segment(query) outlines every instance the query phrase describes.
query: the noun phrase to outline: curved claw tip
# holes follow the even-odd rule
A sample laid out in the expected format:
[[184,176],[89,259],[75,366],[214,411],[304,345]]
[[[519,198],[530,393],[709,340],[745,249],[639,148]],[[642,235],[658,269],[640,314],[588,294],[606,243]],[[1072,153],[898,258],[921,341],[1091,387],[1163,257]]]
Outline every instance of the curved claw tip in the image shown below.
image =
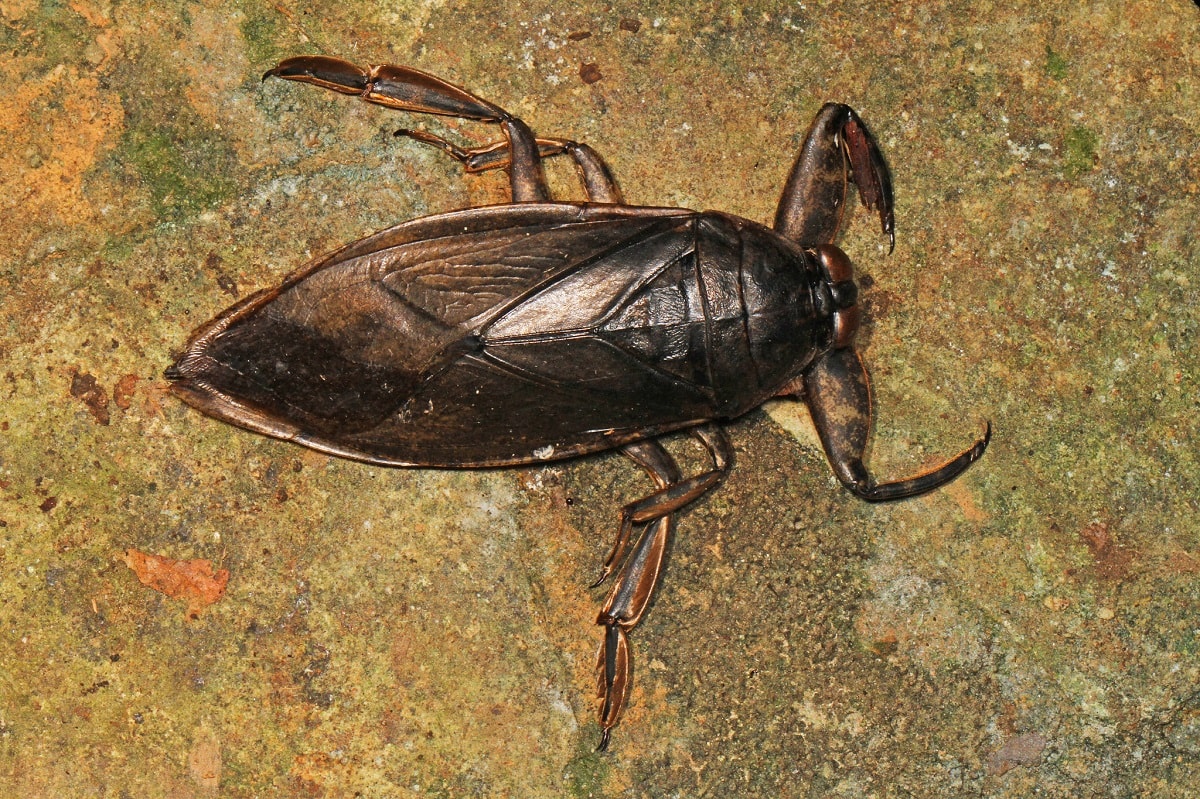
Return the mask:
[[263,73],[261,78],[261,82],[265,82],[268,78],[275,77],[288,77],[287,70],[287,64],[297,59],[285,59]]
[[985,432],[981,440],[977,444],[979,455],[981,455],[990,442],[993,428],[990,420],[985,420]]
[[970,448],[960,455],[960,457],[966,457],[967,464],[972,464],[980,459],[989,445],[992,435],[993,429],[990,420],[985,419],[985,429],[983,434]]
[[602,730],[602,734],[600,742],[594,752],[601,753],[606,752],[611,738],[611,728],[606,728]]
[[592,590],[603,584],[611,574],[611,570],[606,569],[602,571],[598,578],[588,586],[588,590]]

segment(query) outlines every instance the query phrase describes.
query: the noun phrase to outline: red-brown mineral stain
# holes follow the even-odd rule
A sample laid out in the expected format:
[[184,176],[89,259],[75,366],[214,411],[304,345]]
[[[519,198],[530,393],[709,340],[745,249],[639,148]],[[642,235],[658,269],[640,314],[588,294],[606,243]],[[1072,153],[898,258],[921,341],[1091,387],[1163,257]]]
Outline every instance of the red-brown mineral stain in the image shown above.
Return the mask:
[[107,393],[93,375],[73,369],[70,388],[70,394],[77,399],[81,400],[95,419],[102,425],[110,424],[109,399]]
[[1080,533],[1080,537],[1090,550],[1093,558],[1096,576],[1101,581],[1120,581],[1126,578],[1135,553],[1127,548],[1117,543],[1110,531],[1108,525],[1102,522],[1096,522],[1085,527]]
[[113,402],[122,410],[127,410],[131,407],[132,400],[139,377],[133,374],[126,374],[118,380],[113,389]]

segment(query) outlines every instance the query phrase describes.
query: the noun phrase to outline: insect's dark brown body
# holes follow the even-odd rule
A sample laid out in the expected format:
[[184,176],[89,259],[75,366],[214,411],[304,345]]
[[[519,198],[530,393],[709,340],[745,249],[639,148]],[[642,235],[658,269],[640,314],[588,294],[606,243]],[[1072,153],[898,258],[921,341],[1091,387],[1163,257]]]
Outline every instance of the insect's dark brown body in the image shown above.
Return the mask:
[[[878,211],[884,232],[892,237],[892,196],[888,170],[868,129],[848,106],[828,104],[820,112],[792,170],[772,228],[722,213],[625,205],[602,159],[591,148],[563,139],[536,139],[525,124],[500,108],[423,72],[395,65],[363,69],[331,57],[290,58],[269,72],[407,111],[452,115],[501,125],[505,140],[467,152],[427,133],[402,132],[442,148],[472,171],[507,168],[514,202],[421,218],[384,230],[303,267],[277,288],[247,297],[198,330],[168,375],[178,396],[213,417],[338,456],[391,466],[476,467],[526,464],[618,448],[646,470],[658,490],[623,507],[620,530],[599,582],[618,572],[598,621],[606,630],[597,665],[603,749],[621,713],[631,682],[628,631],[638,623],[658,582],[676,512],[718,484],[732,466],[732,449],[717,423],[735,418],[778,395],[806,401],[837,478],[863,500],[880,501],[921,494],[955,478],[985,451],[988,434],[943,466],[904,480],[876,484],[863,464],[871,412],[867,375],[852,345],[859,315],[849,259],[835,245],[852,178],[864,203]],[[570,155],[581,173],[589,203],[552,202],[540,173],[540,158]],[[688,430],[710,451],[713,468],[687,478],[655,437],[676,430]]]

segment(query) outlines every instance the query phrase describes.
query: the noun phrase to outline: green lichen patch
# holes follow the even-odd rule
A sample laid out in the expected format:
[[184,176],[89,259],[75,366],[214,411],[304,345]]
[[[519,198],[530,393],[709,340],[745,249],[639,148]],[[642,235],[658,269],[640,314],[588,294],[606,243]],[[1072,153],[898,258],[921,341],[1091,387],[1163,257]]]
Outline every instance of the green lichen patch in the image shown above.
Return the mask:
[[1065,134],[1063,142],[1064,175],[1069,178],[1074,178],[1092,170],[1096,163],[1099,138],[1095,132],[1083,126],[1077,126],[1072,128]]
[[232,169],[232,155],[222,139],[206,134],[189,135],[179,128],[135,128],[125,137],[115,156],[133,165],[148,189],[155,214],[160,217],[196,213],[216,206],[236,192],[236,181],[226,173],[226,168]]
[[1055,51],[1048,45],[1045,51],[1045,59],[1044,68],[1047,75],[1057,80],[1062,80],[1066,78],[1069,70],[1069,61],[1061,54]]

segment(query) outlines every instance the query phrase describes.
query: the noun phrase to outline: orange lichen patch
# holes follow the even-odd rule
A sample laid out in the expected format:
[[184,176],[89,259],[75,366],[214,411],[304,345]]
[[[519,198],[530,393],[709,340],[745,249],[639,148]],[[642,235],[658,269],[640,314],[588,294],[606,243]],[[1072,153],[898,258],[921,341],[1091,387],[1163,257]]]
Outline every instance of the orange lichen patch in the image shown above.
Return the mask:
[[1171,553],[1168,558],[1168,565],[1169,569],[1177,573],[1190,574],[1200,573],[1200,558],[1187,552],[1180,550],[1176,550]]
[[97,28],[105,28],[112,24],[111,8],[98,3],[93,3],[82,0],[72,0],[68,3],[71,9],[85,19],[88,24]]
[[130,548],[125,554],[124,562],[136,575],[141,583],[172,598],[185,600],[188,604],[187,612],[188,618],[195,619],[204,608],[220,599],[223,595],[230,575],[229,570],[222,569],[214,572],[210,561],[201,559],[189,560],[176,560],[162,556],[144,553]]
[[6,0],[6,2],[0,2],[0,15],[7,21],[14,23],[21,21],[24,17],[30,13],[36,4],[31,0]]
[[962,481],[954,481],[943,489],[952,500],[958,505],[966,519],[973,523],[979,523],[988,520],[988,514],[976,504],[973,492]]
[[[9,89],[0,94],[0,123],[6,131],[5,147],[0,155],[0,184],[7,186],[0,201],[0,211],[6,216],[28,220],[49,214],[72,226],[93,221],[99,212],[83,196],[83,177],[105,151],[117,141],[113,133],[121,127],[125,115],[118,95],[101,90],[98,78],[62,63],[34,79],[22,79],[21,59],[13,59],[0,66],[0,78]],[[9,235],[32,236],[41,225],[25,224],[11,227]]]

